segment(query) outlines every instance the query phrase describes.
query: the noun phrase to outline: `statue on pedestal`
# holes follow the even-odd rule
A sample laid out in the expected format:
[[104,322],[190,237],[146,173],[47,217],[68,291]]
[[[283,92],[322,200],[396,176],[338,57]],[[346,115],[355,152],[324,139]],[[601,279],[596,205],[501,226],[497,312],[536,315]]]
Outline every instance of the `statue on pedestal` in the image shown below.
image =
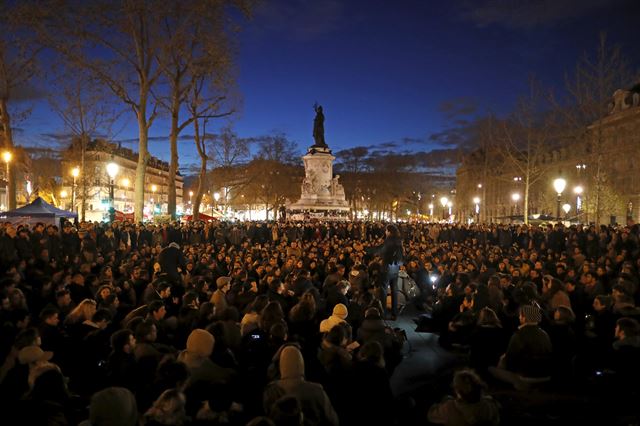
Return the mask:
[[314,110],[316,113],[314,120],[313,137],[315,142],[313,147],[328,148],[328,146],[325,141],[324,132],[324,116],[322,107],[316,103],[314,105]]

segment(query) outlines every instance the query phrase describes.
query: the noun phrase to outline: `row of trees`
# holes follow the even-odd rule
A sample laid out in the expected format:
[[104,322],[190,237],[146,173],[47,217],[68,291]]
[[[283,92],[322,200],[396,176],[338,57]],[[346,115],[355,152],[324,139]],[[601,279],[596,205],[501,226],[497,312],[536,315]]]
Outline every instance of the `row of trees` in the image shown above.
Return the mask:
[[[12,131],[28,111],[19,110],[21,103],[33,88],[45,82],[56,89],[54,107],[62,118],[70,135],[81,142],[81,168],[84,172],[84,152],[89,141],[97,135],[109,135],[120,114],[134,118],[138,129],[138,163],[136,173],[134,209],[136,220],[142,220],[146,169],[150,157],[148,149],[149,131],[161,113],[170,116],[169,142],[171,147],[169,194],[169,211],[174,216],[176,204],[175,178],[178,168],[177,141],[186,128],[193,128],[197,148],[207,138],[206,127],[212,120],[232,114],[236,104],[233,88],[233,34],[238,30],[232,16],[248,16],[251,7],[250,0],[181,0],[158,2],[146,0],[99,0],[88,2],[65,0],[43,1],[3,2],[0,6],[0,22],[4,31],[0,35],[0,122],[4,148],[14,152],[14,137]],[[15,167],[11,167],[9,175],[9,208],[15,208],[16,199]],[[200,184],[197,197],[202,198],[204,184]],[[203,161],[207,162],[207,153],[199,150]],[[86,200],[86,185],[81,191]]]
[[[405,216],[407,210],[415,213],[424,213],[433,195],[444,190],[449,191],[453,186],[452,172],[458,159],[456,150],[445,150],[428,153],[412,153],[398,154],[367,147],[357,147],[336,152],[337,161],[335,171],[340,177],[348,200],[353,212],[367,210],[371,212],[385,213],[389,217]],[[281,206],[298,199],[300,195],[300,186],[304,173],[295,145],[282,134],[246,139],[239,138],[232,132],[227,130],[220,135],[211,135],[209,148],[214,167],[209,176],[211,185],[226,196],[224,203],[243,210],[252,205],[266,206],[267,217],[275,217],[275,211]],[[249,154],[250,150],[256,152],[252,158]],[[200,208],[196,199],[194,208]]]
[[534,79],[530,80],[528,93],[519,99],[513,111],[504,118],[489,113],[465,125],[466,137],[459,143],[459,147],[471,152],[464,163],[468,173],[465,197],[469,199],[469,191],[476,191],[475,182],[482,182],[483,215],[486,219],[488,181],[495,179],[513,183],[513,177],[518,176],[518,184],[522,190],[524,219],[527,223],[531,206],[532,190],[542,184],[541,180],[551,173],[558,173],[559,160],[551,158],[554,151],[569,150],[572,158],[588,165],[582,177],[589,185],[589,204],[583,207],[590,210],[596,222],[611,208],[608,201],[612,200],[612,188],[609,182],[608,167],[620,152],[607,144],[602,124],[611,109],[612,96],[616,90],[629,88],[638,81],[639,73],[631,71],[629,64],[619,47],[610,47],[602,34],[595,54],[586,54],[579,60],[573,73],[566,76],[566,84],[561,96],[550,90],[546,90]]

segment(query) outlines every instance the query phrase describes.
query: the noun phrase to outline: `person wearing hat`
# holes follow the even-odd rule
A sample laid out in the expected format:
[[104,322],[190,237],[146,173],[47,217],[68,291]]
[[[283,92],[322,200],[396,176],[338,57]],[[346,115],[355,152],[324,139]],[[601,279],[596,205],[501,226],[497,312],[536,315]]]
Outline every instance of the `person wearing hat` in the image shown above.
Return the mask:
[[216,283],[217,290],[212,294],[210,301],[214,306],[215,310],[214,313],[216,317],[220,317],[224,313],[228,306],[226,295],[230,288],[232,279],[228,276],[222,276],[217,278]]
[[53,352],[47,351],[43,351],[37,344],[32,344],[23,348],[18,351],[17,358],[18,363],[11,368],[3,379],[0,395],[5,402],[10,401],[17,401],[28,392],[29,388],[28,381],[29,375],[40,366],[48,364],[53,356]]
[[329,332],[335,325],[346,322],[346,319],[348,315],[348,310],[346,306],[341,303],[337,303],[333,309],[333,312],[331,316],[320,323],[320,332],[325,333]]
[[529,384],[548,381],[551,373],[551,364],[553,349],[549,335],[538,325],[542,319],[542,313],[539,307],[535,305],[522,305],[519,311],[520,326],[510,339],[506,353],[501,357],[498,367],[490,367],[489,371],[498,379],[511,383],[518,389],[527,389]]
[[94,394],[91,399],[89,410],[89,418],[79,424],[83,426],[134,426],[138,424],[138,411],[135,397],[131,391],[122,387],[109,387]]
[[31,345],[23,348],[19,351],[18,356],[18,360],[20,364],[24,365],[28,365],[30,369],[34,368],[39,365],[50,361],[53,356],[53,352],[47,351],[43,351],[39,346],[35,345]]
[[190,375],[188,386],[198,383],[229,383],[232,381],[234,374],[233,370],[221,367],[212,361],[210,357],[213,352],[215,343],[215,339],[213,335],[204,329],[194,329],[190,334],[187,340],[186,349],[179,354],[178,361],[184,363],[189,371]]
[[280,353],[279,367],[281,378],[269,384],[263,393],[263,403],[266,414],[271,415],[277,401],[286,396],[294,396],[300,404],[305,424],[339,425],[338,417],[326,393],[321,384],[305,381],[305,365],[303,357],[299,349],[295,346],[285,346]]

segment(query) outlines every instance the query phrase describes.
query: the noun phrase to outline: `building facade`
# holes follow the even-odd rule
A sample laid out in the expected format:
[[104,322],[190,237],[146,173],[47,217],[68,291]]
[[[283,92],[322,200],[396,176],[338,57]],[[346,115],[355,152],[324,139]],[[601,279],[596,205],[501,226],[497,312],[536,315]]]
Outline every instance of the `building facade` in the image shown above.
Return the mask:
[[[500,147],[494,147],[492,151],[476,150],[465,157],[456,174],[457,214],[460,219],[487,222],[507,222],[523,220],[525,192],[528,186],[529,217],[540,215],[556,217],[558,213],[558,199],[562,205],[568,204],[569,213],[560,212],[561,219],[583,222],[607,224],[637,222],[640,215],[640,155],[640,84],[629,90],[619,90],[614,93],[610,102],[608,115],[587,127],[583,138],[574,142],[558,145],[542,153],[536,165],[536,175],[527,180],[516,167],[511,167],[500,155]],[[567,183],[559,198],[552,184],[556,178],[563,178]]]
[[[138,154],[130,149],[102,140],[94,140],[87,144],[84,155],[84,170],[82,170],[82,150],[79,142],[74,142],[64,154],[62,162],[63,194],[62,207],[77,212],[82,219],[82,203],[85,198],[85,221],[107,221],[110,204],[110,189],[113,184],[113,205],[117,212],[133,213]],[[168,211],[169,164],[155,157],[150,157],[145,176],[144,199],[144,211],[145,219],[150,219],[158,215],[166,215]],[[184,179],[178,172],[175,180],[176,190],[176,202],[179,213],[182,207]],[[107,172],[107,166],[110,162],[118,165],[117,172],[112,182]],[[74,178],[73,172],[76,167],[78,176]]]

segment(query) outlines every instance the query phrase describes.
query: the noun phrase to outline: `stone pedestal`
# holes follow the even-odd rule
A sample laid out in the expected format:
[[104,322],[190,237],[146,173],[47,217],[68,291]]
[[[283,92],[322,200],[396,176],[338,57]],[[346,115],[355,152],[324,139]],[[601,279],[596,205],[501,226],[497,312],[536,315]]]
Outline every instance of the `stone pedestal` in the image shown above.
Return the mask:
[[302,184],[301,198],[296,202],[288,206],[288,209],[296,211],[349,211],[348,203],[345,198],[345,194],[343,186],[339,182],[339,176],[333,176],[333,161],[336,159],[328,148],[322,147],[312,146],[303,158],[305,170],[305,177]]

